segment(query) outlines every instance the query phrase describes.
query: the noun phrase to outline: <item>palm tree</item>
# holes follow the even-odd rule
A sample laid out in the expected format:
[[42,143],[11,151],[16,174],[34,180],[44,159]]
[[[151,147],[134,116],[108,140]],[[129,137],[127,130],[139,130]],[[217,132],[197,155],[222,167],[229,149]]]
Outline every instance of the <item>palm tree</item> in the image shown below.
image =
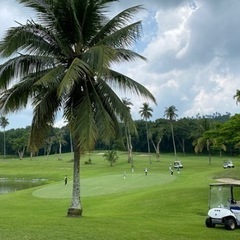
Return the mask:
[[207,152],[208,152],[209,164],[211,164],[211,151],[210,151],[212,146],[218,147],[221,151],[221,149],[226,150],[226,148],[224,144],[222,143],[224,142],[221,138],[217,136],[219,134],[218,133],[215,128],[215,124],[208,118],[201,118],[203,119],[199,119],[198,129],[195,132],[195,139],[193,142],[194,149],[196,153],[201,152],[202,152],[205,146],[206,146]]
[[[132,132],[128,123],[126,123],[125,126],[125,133],[127,145],[128,155],[128,163],[131,163],[132,164],[132,168],[134,167],[133,165],[132,148],[131,132]],[[126,107],[127,107],[129,111],[130,113],[130,106],[133,105],[131,101],[129,100],[131,99],[125,98],[121,100],[123,101],[123,102]]]
[[141,108],[140,106],[140,110],[139,112],[141,117],[145,120],[146,128],[147,141],[148,149],[149,158],[150,164],[152,163],[151,158],[150,149],[149,138],[148,123],[148,119],[153,116],[152,115],[153,110],[150,106],[149,108],[149,104],[145,102]]
[[37,0],[20,0],[18,1],[36,12],[37,21],[31,20],[9,29],[0,44],[0,57],[6,57],[7,61],[0,66],[0,87],[1,91],[0,102],[0,107],[5,113],[15,111],[26,107],[28,102],[32,103],[33,115],[29,140],[29,151],[33,152],[42,146],[53,124],[58,111],[63,110],[63,116],[68,123],[73,141],[74,160],[73,169],[73,182],[72,199],[67,216],[81,216],[83,210],[80,198],[80,158],[83,153],[93,148],[97,139],[108,143],[116,137],[119,131],[119,121],[125,122],[133,122],[130,114],[126,107],[116,94],[114,88],[121,90],[129,90],[156,103],[154,96],[142,85],[130,78],[112,69],[111,65],[138,59],[146,60],[144,57],[129,49],[141,35],[141,21],[132,22],[132,18],[141,10],[142,6],[135,6],[124,10],[109,20],[107,16],[109,4],[118,0],[60,0],[56,1],[48,0],[41,1]]
[[117,160],[118,159],[117,152],[113,150],[111,150],[107,152],[102,156],[106,159],[105,160],[109,161],[111,167],[112,165],[113,167],[113,162],[114,164]]
[[3,128],[4,132],[3,130],[4,136],[4,158],[6,158],[6,144],[5,133],[5,129],[8,124],[9,124],[8,120],[9,119],[4,116],[1,116],[0,119],[0,126]]
[[240,90],[236,90],[236,94],[232,97],[235,99],[236,99],[236,103],[237,105],[240,101]]
[[177,160],[176,146],[175,143],[174,134],[173,125],[174,119],[175,121],[177,116],[179,116],[175,113],[178,111],[175,106],[171,105],[173,106],[166,107],[165,109],[164,116],[168,119],[169,119],[170,126],[171,130],[173,145],[174,150],[175,160]]

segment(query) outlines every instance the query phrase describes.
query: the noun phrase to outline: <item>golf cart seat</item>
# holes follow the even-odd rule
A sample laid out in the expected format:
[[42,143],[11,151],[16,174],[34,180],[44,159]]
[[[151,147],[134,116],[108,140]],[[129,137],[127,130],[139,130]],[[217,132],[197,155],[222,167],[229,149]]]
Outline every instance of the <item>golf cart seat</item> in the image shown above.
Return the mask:
[[230,206],[230,210],[236,210],[240,211],[240,206]]

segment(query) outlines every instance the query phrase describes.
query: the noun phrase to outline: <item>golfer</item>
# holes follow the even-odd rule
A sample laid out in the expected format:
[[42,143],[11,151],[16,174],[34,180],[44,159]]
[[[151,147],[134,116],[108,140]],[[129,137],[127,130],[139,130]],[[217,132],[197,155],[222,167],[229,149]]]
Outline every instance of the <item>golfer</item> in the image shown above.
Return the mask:
[[65,175],[64,180],[66,186],[67,184],[67,175]]

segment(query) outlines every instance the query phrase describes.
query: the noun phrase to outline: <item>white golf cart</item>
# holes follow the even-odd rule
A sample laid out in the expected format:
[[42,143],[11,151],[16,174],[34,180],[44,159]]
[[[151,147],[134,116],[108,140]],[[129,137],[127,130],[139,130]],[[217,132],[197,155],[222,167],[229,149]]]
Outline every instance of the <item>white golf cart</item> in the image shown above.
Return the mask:
[[223,167],[225,169],[230,168],[234,168],[234,164],[233,164],[232,160],[226,160],[225,162],[224,160]]
[[207,227],[212,228],[217,224],[224,225],[226,229],[230,230],[234,230],[238,226],[240,226],[240,184],[218,183],[210,184],[209,207],[208,216],[205,222]]

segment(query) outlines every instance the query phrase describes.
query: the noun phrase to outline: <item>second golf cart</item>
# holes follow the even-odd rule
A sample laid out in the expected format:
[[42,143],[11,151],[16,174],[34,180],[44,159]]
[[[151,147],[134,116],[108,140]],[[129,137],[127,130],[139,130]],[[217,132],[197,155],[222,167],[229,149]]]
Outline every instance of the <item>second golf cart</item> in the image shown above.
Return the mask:
[[240,184],[220,183],[210,184],[209,207],[208,216],[205,222],[206,226],[210,228],[214,227],[218,224],[225,226],[225,228],[229,230],[233,230],[240,225]]

